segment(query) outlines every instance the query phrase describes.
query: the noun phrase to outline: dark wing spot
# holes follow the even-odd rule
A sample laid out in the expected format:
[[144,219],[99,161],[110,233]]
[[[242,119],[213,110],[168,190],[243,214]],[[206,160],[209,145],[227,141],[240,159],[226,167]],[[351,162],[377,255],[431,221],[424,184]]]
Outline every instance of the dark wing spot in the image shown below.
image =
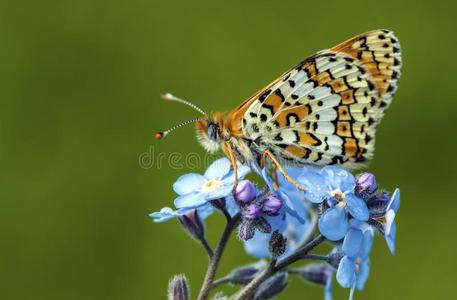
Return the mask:
[[318,106],[323,106],[323,101],[319,100],[317,103]]
[[263,93],[259,98],[259,101],[262,102],[266,99],[271,92],[271,89],[269,89]]
[[290,80],[288,81],[291,88],[294,88],[295,84],[296,83],[292,80]]
[[249,114],[252,118],[256,118],[257,116],[257,114],[252,112],[249,113]]
[[384,40],[386,38],[384,34],[379,34],[378,37],[379,39]]
[[274,115],[275,111],[274,113],[274,106],[266,104],[267,103],[263,103],[262,106],[263,107],[270,110],[271,115]]
[[275,141],[281,141],[284,139],[282,138],[280,133],[278,133],[274,138]]
[[260,120],[263,122],[265,122],[267,120],[267,116],[265,114],[261,114],[260,116]]
[[296,120],[294,121],[297,122],[299,121],[299,118],[297,114],[293,113],[289,113],[286,117],[287,122],[286,125],[286,126],[290,126],[292,122],[292,120]]

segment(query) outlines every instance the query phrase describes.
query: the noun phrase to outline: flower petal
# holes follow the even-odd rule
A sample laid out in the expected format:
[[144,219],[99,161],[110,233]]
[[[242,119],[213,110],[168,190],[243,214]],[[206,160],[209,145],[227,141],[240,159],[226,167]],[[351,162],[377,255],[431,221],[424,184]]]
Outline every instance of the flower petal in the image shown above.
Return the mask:
[[223,184],[216,189],[210,192],[206,193],[204,193],[204,197],[206,200],[207,201],[214,200],[227,197],[227,196],[231,195],[233,188],[233,184]]
[[206,180],[202,175],[193,173],[183,175],[173,184],[173,188],[176,193],[180,195],[183,195],[191,193],[200,189],[202,185],[206,182]]
[[347,288],[352,287],[356,280],[356,273],[355,275],[356,266],[353,260],[346,256],[344,256],[340,262],[339,266],[337,271],[336,278],[338,282],[343,288]]
[[324,293],[324,300],[333,300],[332,287],[332,282],[333,272],[332,272],[327,281],[325,286]]
[[326,182],[325,177],[315,170],[311,170],[302,174],[297,178],[297,182],[306,190],[305,196],[310,202],[315,203],[321,203],[325,198],[329,196],[329,191],[326,187],[328,186]]
[[180,196],[174,200],[174,205],[178,208],[190,207],[193,208],[200,206],[206,203],[208,201],[205,199],[205,195],[201,193],[196,192],[194,193],[187,194]]
[[345,235],[349,227],[348,220],[345,210],[339,206],[335,206],[328,209],[320,218],[318,224],[319,229],[322,234],[328,239],[332,241],[336,241],[342,239]]
[[341,168],[334,166],[325,166],[320,172],[326,177],[329,184],[330,190],[338,189],[345,193],[354,191],[356,181],[353,175],[349,172]]
[[158,212],[151,213],[149,216],[153,219],[154,222],[163,222],[171,219],[181,215],[176,211],[175,211],[169,207],[164,207]]
[[361,199],[352,194],[347,194],[346,197],[347,206],[350,214],[355,218],[362,221],[367,221],[369,217],[369,211],[367,206],[364,200]]
[[370,270],[370,260],[368,259],[366,259],[361,262],[358,274],[357,275],[357,280],[356,285],[358,290],[361,291],[362,291],[369,276]]
[[360,255],[361,259],[365,259],[368,258],[372,248],[373,244],[374,234],[372,229],[365,231],[363,237],[363,242],[361,251]]
[[244,241],[244,247],[246,252],[250,255],[257,258],[265,258],[270,256],[268,248],[269,241],[271,234],[267,234],[259,232],[256,232],[254,236],[250,239],[246,241]]
[[230,162],[227,158],[223,157],[214,161],[207,169],[204,174],[204,177],[208,179],[220,179],[226,175],[230,172],[231,166]]
[[396,188],[394,192],[391,197],[387,207],[386,210],[391,210],[391,209],[396,213],[397,213],[400,206],[400,189]]
[[395,253],[395,246],[396,228],[396,224],[394,223],[391,224],[389,234],[385,234],[385,238],[390,251],[393,256]]
[[356,229],[350,229],[346,235],[344,239],[344,240],[342,248],[346,256],[355,259],[360,252],[362,248],[363,240],[364,236],[360,230]]

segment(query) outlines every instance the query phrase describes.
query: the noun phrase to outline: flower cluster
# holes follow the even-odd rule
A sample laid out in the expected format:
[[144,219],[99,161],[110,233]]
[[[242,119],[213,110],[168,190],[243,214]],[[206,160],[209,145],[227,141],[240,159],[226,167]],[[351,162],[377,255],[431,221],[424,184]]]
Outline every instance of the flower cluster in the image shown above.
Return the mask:
[[[324,286],[325,300],[332,299],[332,278],[336,276],[336,281],[344,288],[349,288],[351,300],[356,289],[362,291],[370,273],[370,254],[376,232],[383,236],[390,251],[394,255],[396,228],[395,220],[400,204],[400,192],[397,188],[392,194],[380,189],[374,175],[370,173],[363,173],[355,177],[349,172],[336,166],[292,168],[286,169],[287,174],[303,188],[299,189],[279,172],[271,179],[266,170],[256,170],[264,179],[266,187],[260,188],[245,178],[250,169],[246,167],[238,167],[238,179],[234,177],[229,161],[224,158],[215,161],[202,175],[192,173],[181,176],[172,187],[178,195],[174,202],[176,210],[167,207],[150,215],[156,223],[177,218],[188,234],[203,245],[210,257],[210,265],[198,298],[206,299],[211,289],[223,283],[238,285],[242,287],[233,299],[259,297],[266,299],[275,296],[286,288],[288,275],[297,275],[309,282]],[[260,259],[270,259],[270,265],[263,260],[256,263],[238,268],[225,277],[215,281],[213,268],[217,265],[228,237],[236,229],[248,255]],[[204,219],[216,211],[222,212],[227,219],[227,224],[215,253],[205,238]],[[310,253],[324,240],[333,244],[333,250],[325,255]],[[290,268],[291,264],[305,259],[320,260],[321,263],[308,264],[297,268]],[[182,295],[188,293],[181,278],[173,288]],[[225,299],[220,294],[217,299]],[[265,276],[265,272],[270,272],[269,276]]]

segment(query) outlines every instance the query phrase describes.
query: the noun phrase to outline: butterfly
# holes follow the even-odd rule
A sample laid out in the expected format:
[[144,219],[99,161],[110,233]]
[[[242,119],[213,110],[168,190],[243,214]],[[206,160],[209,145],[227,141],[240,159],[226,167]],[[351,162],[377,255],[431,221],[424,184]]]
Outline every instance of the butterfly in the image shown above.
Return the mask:
[[194,104],[167,94],[163,98],[190,105],[203,115],[199,118],[188,121],[156,135],[156,139],[161,139],[172,131],[188,123],[195,122],[197,138],[203,147],[210,152],[221,150],[230,160],[236,176],[237,165],[242,164],[248,165],[259,173],[265,168],[267,162],[280,171],[284,177],[300,189],[300,185],[287,175],[284,166],[327,165],[336,164],[348,169],[360,168],[373,156],[376,128],[390,104],[394,93],[397,89],[401,66],[401,51],[399,42],[391,30],[373,30],[354,37],[329,49],[320,51],[288,70],[264,88],[258,91],[228,114],[217,112],[210,116]]

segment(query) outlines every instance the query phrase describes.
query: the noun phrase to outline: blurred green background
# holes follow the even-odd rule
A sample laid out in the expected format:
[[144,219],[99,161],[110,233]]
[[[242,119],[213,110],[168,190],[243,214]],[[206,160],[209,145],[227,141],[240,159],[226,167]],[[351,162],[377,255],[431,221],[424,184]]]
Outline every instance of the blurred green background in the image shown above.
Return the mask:
[[[357,299],[454,299],[457,260],[456,219],[456,141],[454,137],[457,105],[456,62],[456,3],[451,1],[220,1],[91,1],[1,1],[0,6],[0,151],[1,155],[0,190],[0,299],[164,299],[168,280],[173,274],[186,273],[190,278],[193,295],[197,294],[206,266],[206,258],[198,245],[185,236],[175,221],[154,225],[147,214],[171,203],[175,196],[171,186],[176,178],[191,169],[139,164],[140,154],[151,151],[169,156],[171,152],[204,154],[191,127],[180,130],[159,144],[153,138],[155,132],[197,115],[189,108],[178,104],[160,102],[159,95],[166,90],[194,101],[207,110],[230,110],[256,90],[305,57],[362,32],[377,28],[388,28],[395,31],[403,47],[404,66],[398,92],[378,131],[376,156],[368,169],[376,174],[381,185],[390,190],[398,186],[402,188],[402,206],[399,213],[397,255],[391,258],[383,240],[378,236],[372,257],[372,272],[365,290]],[[294,279],[280,299],[322,299],[322,290]],[[218,275],[223,275],[233,267],[251,261],[235,238],[231,240]],[[222,229],[222,217],[213,215],[208,222],[209,239],[214,242]],[[337,288],[336,299],[347,299],[348,291]]]

